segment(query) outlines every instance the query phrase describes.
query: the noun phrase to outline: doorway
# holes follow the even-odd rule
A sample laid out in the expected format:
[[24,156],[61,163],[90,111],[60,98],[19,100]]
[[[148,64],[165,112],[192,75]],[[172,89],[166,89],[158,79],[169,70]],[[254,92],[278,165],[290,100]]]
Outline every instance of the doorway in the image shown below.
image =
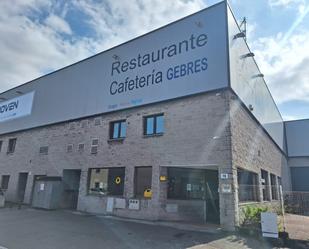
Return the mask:
[[174,202],[178,204],[178,213],[186,220],[203,223],[219,223],[220,221],[219,203],[218,182],[218,170],[185,168],[175,167],[168,167],[168,189],[167,198],[170,203]]
[[19,173],[18,183],[17,190],[17,200],[19,203],[23,203],[24,201],[25,194],[27,183],[28,177],[28,173]]
[[63,170],[63,176],[62,180],[63,184],[63,196],[61,204],[62,208],[69,209],[77,209],[79,190],[80,182],[81,170],[76,170],[67,169]]
[[216,170],[205,170],[204,174],[205,180],[205,196],[206,212],[205,210],[206,216],[206,222],[214,223],[219,224],[220,222],[219,200],[219,193],[218,188],[219,184],[218,177],[218,171]]

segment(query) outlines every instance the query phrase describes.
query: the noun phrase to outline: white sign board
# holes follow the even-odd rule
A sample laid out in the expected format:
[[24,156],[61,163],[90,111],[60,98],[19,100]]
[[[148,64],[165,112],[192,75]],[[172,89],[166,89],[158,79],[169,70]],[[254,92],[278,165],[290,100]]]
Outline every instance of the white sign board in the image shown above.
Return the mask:
[[[33,112],[20,122],[8,122],[0,126],[0,133],[40,126],[93,115],[169,100],[228,87],[228,57],[227,34],[226,3],[222,2],[194,14],[101,53],[59,71],[33,81],[28,87],[35,89],[35,98]],[[30,114],[30,108],[28,108],[26,113]]]
[[262,233],[263,237],[279,238],[278,237],[278,228],[277,219],[277,215],[276,213],[268,212],[262,212],[261,215],[261,219]]
[[221,179],[228,179],[228,174],[226,173],[221,173],[220,175]]
[[107,199],[106,211],[109,212],[113,212],[114,204],[114,198],[110,197],[109,197]]
[[133,41],[113,49],[112,54],[107,53],[102,69],[105,77],[101,80],[104,87],[102,94],[104,102],[104,107],[105,111],[110,111],[122,109],[129,107],[152,103],[221,88],[227,86],[228,78],[227,68],[226,21],[225,15],[226,7],[224,3],[197,13],[187,18],[151,33]]
[[140,208],[140,201],[136,199],[130,199],[129,202],[129,209],[134,210],[139,210]]
[[25,94],[21,96],[2,102],[0,102],[0,122],[6,121],[12,119],[18,118],[23,116],[30,115],[32,110],[32,106],[34,94],[34,92],[30,92],[32,93]]
[[232,185],[230,184],[221,184],[221,192],[224,193],[231,193],[232,191]]
[[45,185],[46,184],[42,183],[40,185],[40,191],[44,191],[45,187]]

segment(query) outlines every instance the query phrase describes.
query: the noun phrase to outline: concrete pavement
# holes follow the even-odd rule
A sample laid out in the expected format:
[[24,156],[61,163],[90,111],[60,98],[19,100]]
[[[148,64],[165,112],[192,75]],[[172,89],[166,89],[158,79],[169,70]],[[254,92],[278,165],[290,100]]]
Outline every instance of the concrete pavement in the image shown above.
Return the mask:
[[214,234],[203,232],[186,231],[180,229],[163,226],[146,224],[128,221],[102,217],[70,211],[47,211],[28,208],[19,209],[15,208],[8,208],[0,209],[0,246],[10,249],[81,249],[89,248],[94,249],[114,249],[130,248],[134,249],[143,248],[148,248],[152,249],[161,248],[177,248],[211,249],[218,248],[222,249],[237,248],[273,248],[264,242],[252,239],[248,239],[234,235],[229,235],[221,233]]

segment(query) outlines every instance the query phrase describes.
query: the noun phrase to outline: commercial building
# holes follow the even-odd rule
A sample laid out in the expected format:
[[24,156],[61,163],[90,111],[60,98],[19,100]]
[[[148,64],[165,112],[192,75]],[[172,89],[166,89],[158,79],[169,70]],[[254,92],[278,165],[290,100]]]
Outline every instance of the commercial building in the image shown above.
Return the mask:
[[309,174],[309,136],[308,132],[309,126],[309,119],[304,119],[302,120],[297,120],[289,121],[285,122],[285,126],[287,146],[286,151],[288,158],[288,164],[290,168],[291,174],[291,179],[292,187],[293,191],[302,192],[309,192],[309,184],[308,180]]
[[[296,145],[286,140],[294,136],[291,123],[284,123],[259,69],[229,6],[224,1],[149,33],[89,58],[9,90],[0,94],[0,165],[1,187],[6,190],[6,200],[47,208],[75,208],[82,211],[151,220],[173,220],[189,222],[215,222],[227,229],[232,229],[240,223],[242,205],[253,202],[263,205],[278,206],[279,184],[286,190],[291,189],[289,163],[296,162],[291,156],[297,156],[290,147]],[[305,153],[308,157],[308,145]]]

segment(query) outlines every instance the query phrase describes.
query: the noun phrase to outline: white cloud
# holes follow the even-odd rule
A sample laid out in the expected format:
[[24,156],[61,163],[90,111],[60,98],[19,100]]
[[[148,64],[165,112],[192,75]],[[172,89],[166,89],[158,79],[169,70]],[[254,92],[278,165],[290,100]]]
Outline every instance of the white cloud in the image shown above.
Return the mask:
[[253,49],[255,52],[258,63],[268,82],[271,91],[277,103],[280,104],[289,101],[298,100],[309,101],[309,30],[305,28],[301,25],[309,12],[309,7],[304,0],[269,0],[269,3],[273,6],[279,6],[287,8],[292,7],[298,7],[298,13],[294,21],[285,33],[279,33],[275,35],[258,39],[259,40],[252,41]]
[[52,14],[46,18],[46,21],[44,22],[56,32],[70,34],[72,34],[72,32],[69,24],[62,18],[56,15]]
[[295,100],[300,100],[309,101],[309,42],[308,44],[309,36],[309,32],[298,33],[290,36],[290,37],[283,45],[281,42],[284,35],[280,33],[275,36],[257,39],[253,44],[253,50],[256,54],[256,58],[261,70],[265,75],[266,80],[275,99],[278,104],[288,101]]
[[57,29],[35,19],[31,15],[35,12],[45,11],[49,12],[51,5],[47,4],[40,0],[25,0],[21,1],[16,1],[15,5],[8,4],[9,1],[0,1],[0,32],[1,36],[0,41],[0,73],[1,77],[0,86],[0,91],[6,90],[10,88],[35,78],[45,73],[59,68],[90,55],[88,42],[84,39],[71,44],[69,41],[65,41],[59,34],[59,27]]
[[270,7],[271,6],[279,6],[290,7],[291,5],[300,4],[304,4],[306,0],[269,0]]
[[306,13],[303,13],[308,11],[309,4],[308,6],[308,0],[268,0],[270,7],[275,8],[280,7],[285,9],[289,9],[294,8],[292,9],[297,9],[299,14],[302,15]]
[[123,41],[130,39],[178,19],[199,10],[206,6],[202,0],[177,0],[173,1],[159,0],[146,1],[136,0],[127,1],[117,0],[98,1],[92,0],[74,0],[73,5],[84,12],[89,16],[88,24],[96,33],[103,42],[101,48],[109,47]]
[[[13,0],[9,1],[0,1],[0,73],[1,77],[0,84],[0,92],[62,67],[82,59],[158,27],[196,11],[205,6],[202,0],[176,0],[172,1],[158,0],[150,1],[134,0],[130,1],[112,0],[101,1],[97,0],[74,0],[67,2],[56,0],[47,1],[43,0]],[[86,37],[76,36],[71,24],[66,18],[70,8],[76,8],[88,17],[86,22],[93,35]]]

